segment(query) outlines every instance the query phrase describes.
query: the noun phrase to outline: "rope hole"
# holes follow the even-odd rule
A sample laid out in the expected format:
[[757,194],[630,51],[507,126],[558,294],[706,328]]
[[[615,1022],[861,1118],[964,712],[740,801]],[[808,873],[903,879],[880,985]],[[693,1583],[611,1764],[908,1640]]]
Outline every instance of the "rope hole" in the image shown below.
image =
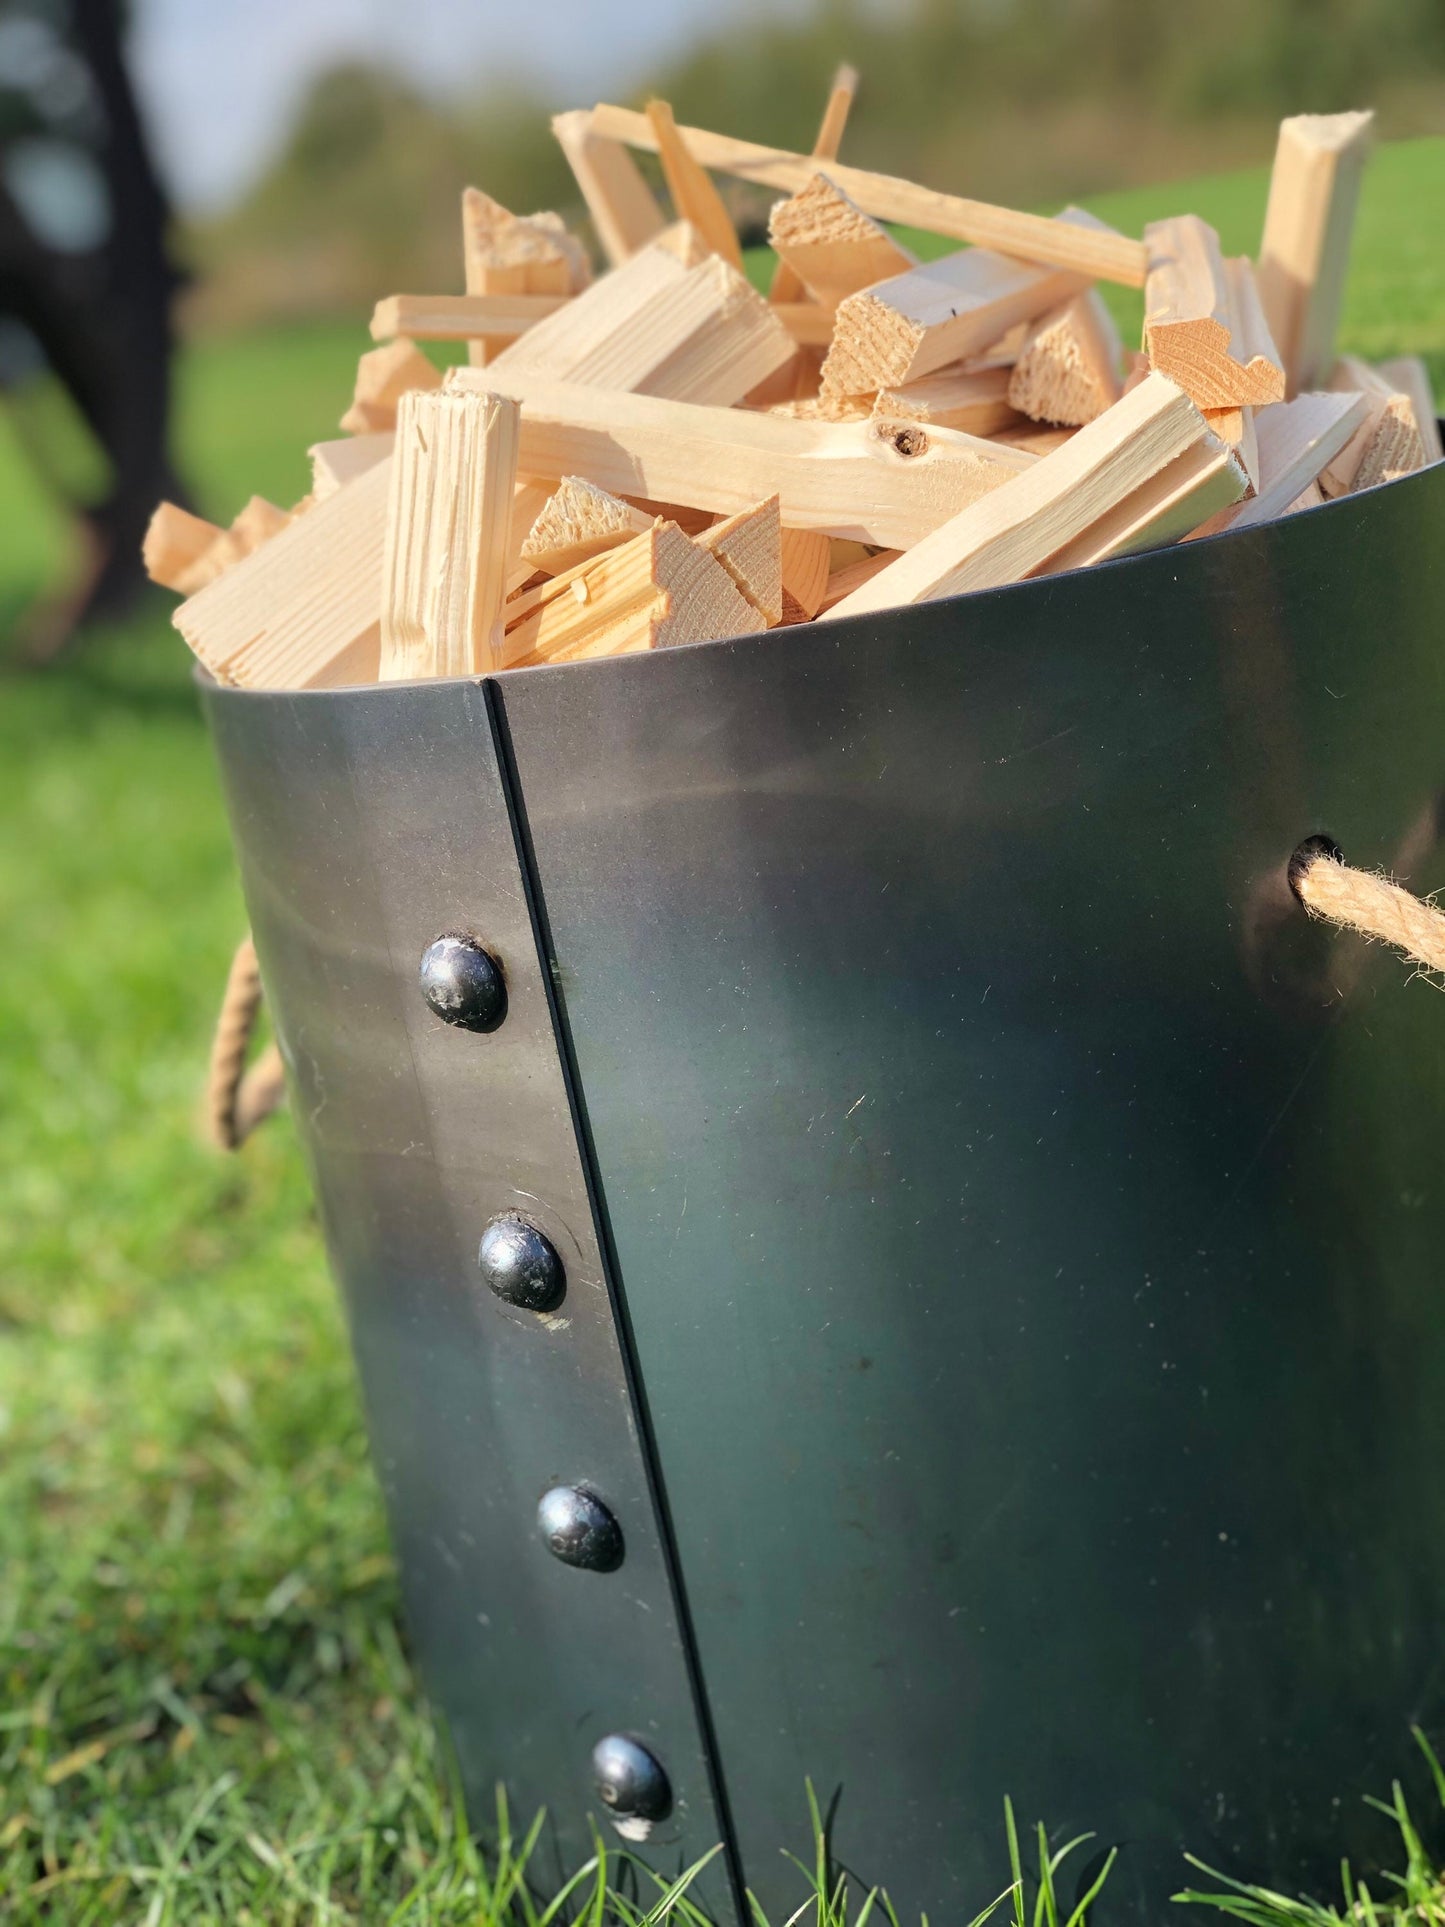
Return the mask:
[[1315,834],[1304,839],[1297,847],[1288,860],[1286,875],[1291,892],[1302,907],[1307,907],[1302,891],[1303,881],[1312,864],[1319,860],[1327,859],[1338,864],[1344,864],[1343,853],[1339,845],[1326,834]]

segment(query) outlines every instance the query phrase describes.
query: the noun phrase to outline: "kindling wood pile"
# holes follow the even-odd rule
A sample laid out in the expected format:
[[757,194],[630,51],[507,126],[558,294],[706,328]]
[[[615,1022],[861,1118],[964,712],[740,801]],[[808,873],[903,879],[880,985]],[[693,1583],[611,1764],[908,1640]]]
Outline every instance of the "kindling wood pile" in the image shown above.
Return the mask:
[[[847,617],[1013,582],[1282,516],[1440,459],[1441,445],[1425,368],[1413,359],[1372,367],[1333,346],[1372,115],[1301,116],[1282,123],[1258,258],[1224,258],[1212,227],[1186,213],[1129,238],[1076,208],[1050,218],[985,205],[838,162],[856,77],[838,75],[811,157],[677,125],[667,104],[563,114],[554,123],[610,267],[595,277],[585,247],[552,212],[519,217],[471,187],[461,198],[465,294],[393,295],[378,303],[341,437],[312,448],[313,492],[288,511],[254,497],[226,530],[163,503],[144,546],[152,577],[184,595],[175,624],[212,676],[240,687],[300,688],[507,671]],[[755,291],[714,173],[774,188],[770,293]],[[1144,289],[1143,350],[1124,354],[1097,283]],[[920,264],[888,223],[968,244]],[[670,221],[630,151],[657,154],[672,204]],[[468,362],[442,374],[419,342],[467,343]]]

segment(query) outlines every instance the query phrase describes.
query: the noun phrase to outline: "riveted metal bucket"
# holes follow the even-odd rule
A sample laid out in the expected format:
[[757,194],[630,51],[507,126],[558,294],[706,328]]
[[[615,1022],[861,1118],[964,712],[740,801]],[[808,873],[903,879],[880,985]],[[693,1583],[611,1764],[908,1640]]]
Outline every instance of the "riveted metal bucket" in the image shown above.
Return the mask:
[[[559,1864],[584,1851],[597,1771],[642,1853],[669,1870],[725,1839],[732,1869],[773,1909],[795,1893],[779,1849],[801,1843],[804,1776],[837,1802],[836,1851],[908,1913],[966,1918],[1003,1884],[1001,1802],[1122,1849],[1097,1919],[1155,1924],[1191,1849],[1216,1865],[1292,1889],[1386,1843],[1362,1801],[1410,1757],[1408,1722],[1445,1712],[1445,1288],[1445,1006],[1389,956],[1306,922],[1283,878],[1300,839],[1328,831],[1357,865],[1390,864],[1423,891],[1445,882],[1436,836],[1445,756],[1445,468],[1280,523],[1078,574],[847,623],[480,681],[289,695],[205,689],[259,951],[350,1322],[424,1674],[454,1736],[478,1823],[500,1778],[520,1811],[548,1805]],[[505,1015],[488,1030],[446,1022],[418,985],[420,960],[440,935],[476,940],[505,976]]]

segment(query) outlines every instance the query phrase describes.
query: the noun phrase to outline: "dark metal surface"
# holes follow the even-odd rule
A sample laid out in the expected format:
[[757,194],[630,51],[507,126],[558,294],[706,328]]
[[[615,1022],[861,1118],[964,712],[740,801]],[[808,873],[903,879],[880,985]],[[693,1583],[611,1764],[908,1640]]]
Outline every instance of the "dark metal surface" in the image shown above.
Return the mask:
[[[605,1735],[634,1733],[666,1766],[676,1798],[644,1851],[668,1871],[710,1848],[719,1835],[671,1586],[630,1396],[481,686],[455,684],[324,697],[202,691],[222,767],[267,994],[288,1062],[295,1110],[315,1175],[330,1251],[345,1292],[377,1463],[402,1568],[410,1623],[429,1687],[448,1715],[474,1820],[485,1830],[499,1778],[524,1822],[543,1803],[554,1814],[556,1861],[536,1866],[540,1881],[588,1853],[587,1811],[600,1815],[590,1754]],[[506,970],[510,1013],[494,1036],[473,1036],[440,1022],[417,991],[417,960],[440,929],[474,931]],[[558,1316],[511,1308],[483,1286],[476,1258],[484,1226],[519,1213],[543,1232],[566,1266],[567,1296]],[[573,1570],[553,1557],[536,1530],[538,1498],[562,1479],[585,1478],[624,1526],[626,1565],[610,1577]]]
[[837,1849],[911,1915],[965,1918],[1003,1883],[1002,1796],[1060,1833],[1090,1827],[1123,1851],[1097,1919],[1155,1924],[1190,1850],[1247,1877],[1331,1885],[1342,1850],[1368,1858],[1389,1834],[1360,1803],[1412,1757],[1407,1721],[1445,1716],[1445,1303],[1439,1254],[1445,1247],[1445,1005],[1388,955],[1309,925],[1287,890],[1285,863],[1305,835],[1336,834],[1356,864],[1389,863],[1422,890],[1445,883],[1435,795],[1445,773],[1445,469],[1254,532],[962,602],[651,656],[510,675],[497,683],[599,1178],[656,1438],[746,1876],[774,1910],[798,1898],[778,1849],[801,1842],[804,1775],[839,1797]]

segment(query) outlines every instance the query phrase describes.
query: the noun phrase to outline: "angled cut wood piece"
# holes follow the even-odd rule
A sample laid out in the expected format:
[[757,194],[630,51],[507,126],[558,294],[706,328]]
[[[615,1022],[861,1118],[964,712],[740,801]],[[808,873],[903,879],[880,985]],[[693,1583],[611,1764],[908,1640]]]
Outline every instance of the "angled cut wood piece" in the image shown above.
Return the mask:
[[[835,160],[840,150],[842,138],[858,85],[858,73],[850,65],[842,64],[835,72],[829,97],[812,151],[813,159]],[[803,299],[806,289],[794,269],[785,261],[780,260],[775,270],[769,293],[769,300],[776,304],[796,303]]]
[[1363,395],[1367,409],[1354,434],[1319,476],[1322,490],[1328,497],[1357,492],[1425,465],[1425,448],[1410,395],[1391,386],[1380,373],[1358,357],[1341,357],[1332,374],[1329,387],[1334,393],[1353,392]]
[[1258,281],[1265,314],[1282,356],[1289,396],[1315,386],[1330,374],[1360,185],[1369,151],[1374,115],[1370,112],[1291,116],[1280,125],[1259,257]]
[[1035,420],[1080,427],[1114,404],[1121,394],[1122,347],[1112,317],[1096,289],[1087,289],[1060,307],[1036,319],[1029,328],[1007,381],[1006,398],[1014,410]]
[[399,337],[383,346],[365,353],[359,357],[352,403],[338,425],[346,432],[360,434],[388,431],[395,427],[397,407],[403,393],[416,389],[436,389],[444,378],[423,351],[408,338]]
[[766,626],[763,616],[748,602],[719,561],[672,524],[661,521],[629,543],[605,553],[515,599],[508,609],[501,667],[517,667],[572,660],[759,632]]
[[519,409],[509,397],[448,391],[405,395],[399,410],[382,577],[380,678],[384,681],[477,674],[499,666],[507,548],[516,479]]
[[626,146],[595,131],[589,111],[581,110],[554,116],[551,128],[561,147],[584,198],[603,251],[614,266],[619,266],[655,238],[667,225],[662,211]]
[[1008,399],[1012,370],[1010,363],[975,363],[945,369],[912,383],[881,390],[873,400],[871,412],[879,416],[952,428],[979,436],[989,436],[1022,418]]
[[535,572],[557,575],[572,569],[603,552],[631,540],[651,526],[653,518],[581,477],[565,476],[555,494],[548,497],[521,546],[521,558]]
[[677,127],[669,102],[654,99],[647,106],[647,117],[653,130],[662,167],[677,217],[691,222],[712,249],[741,272],[742,254],[737,235],[722,199],[707,173],[690,152]]
[[1245,489],[1245,477],[1236,451],[1218,441],[1201,440],[1186,450],[1050,558],[1034,574],[1052,574],[1167,545],[1183,539],[1217,513],[1240,501]]
[[1150,270],[1146,288],[1145,345],[1153,368],[1172,377],[1201,408],[1218,409],[1275,402],[1284,395],[1284,375],[1278,352],[1270,338],[1247,262],[1223,260],[1215,230],[1196,216],[1182,216],[1148,226],[1145,239],[1150,249]]
[[1255,495],[1237,507],[1221,512],[1194,533],[1200,536],[1254,526],[1280,516],[1321,473],[1347,443],[1366,415],[1367,403],[1359,393],[1311,393],[1260,411],[1256,418],[1260,476]]
[[313,499],[319,503],[393,452],[395,438],[393,429],[336,438],[312,445],[307,452],[311,463]]
[[329,687],[376,680],[378,668],[382,569],[391,463],[384,459],[295,521],[174,611],[174,625],[217,680],[255,688]]
[[151,516],[142,545],[142,559],[150,580],[178,593],[189,595],[202,586],[207,577],[196,572],[206,553],[223,533],[220,527],[168,501],[162,501]]
[[[584,249],[554,212],[519,217],[474,187],[463,190],[461,212],[466,293],[473,297],[566,297],[579,291],[590,281],[590,266]],[[505,326],[489,333],[479,328],[468,336],[471,365],[482,365],[519,331]],[[401,329],[424,338],[421,330]]]
[[1431,463],[1442,459],[1442,436],[1430,377],[1424,361],[1419,356],[1403,356],[1377,364],[1375,372],[1395,391],[1403,393],[1409,398],[1421,439],[1425,462]]
[[783,563],[779,497],[775,496],[719,522],[696,538],[698,544],[721,563],[744,598],[762,615],[768,627],[776,626],[783,618]]
[[[785,527],[811,529],[885,546],[906,547],[980,495],[991,491],[1033,463],[1031,456],[949,430],[875,421],[835,425],[793,421],[763,413],[706,407],[578,385],[524,380],[506,389],[523,403],[519,471],[534,479],[557,483],[567,474],[582,474],[614,494],[735,514],[777,492]],[[455,369],[449,379],[460,386],[502,377],[501,359],[489,370]]]
[[[823,391],[856,395],[908,383],[959,360],[985,353],[1013,325],[1045,313],[1081,292],[1085,281],[1072,272],[1036,266],[976,246],[917,267],[845,298],[836,310],[832,343],[822,369]],[[1070,209],[1060,223],[1094,231],[1090,218]]]
[[[686,126],[678,130],[694,158],[704,167],[794,194],[821,170],[866,213],[879,220],[900,223],[1030,261],[1068,269],[1086,279],[1096,278],[1142,287],[1148,267],[1145,245],[1099,225],[1090,229],[929,190],[907,181],[831,162],[820,170],[816,159]],[[587,117],[593,132],[644,150],[657,152],[656,136],[646,115],[601,103]]]
[[592,278],[586,250],[554,211],[518,216],[475,187],[467,187],[462,196],[463,259],[467,294],[499,294],[568,295],[578,293]]
[[[789,267],[816,301],[830,308],[855,291],[906,272],[917,265],[916,258],[893,239],[881,225],[859,209],[822,173],[815,175],[799,193],[774,205],[769,221],[769,240],[784,266]],[[773,302],[780,301],[775,288]]]
[[[143,547],[143,559],[152,578],[184,595],[193,595],[230,569],[287,526],[310,500],[290,512],[258,495],[252,495],[227,528],[218,528],[164,502],[153,517]],[[156,567],[169,567],[169,580],[156,573]],[[166,543],[172,544],[172,554],[164,553]],[[201,543],[201,531],[209,532]]]
[[623,267],[606,276],[491,362],[499,380],[538,376],[729,407],[794,359],[794,343],[777,315],[737,271],[713,255],[690,268],[668,250],[656,245],[640,252]]
[[465,340],[501,349],[568,303],[570,294],[494,293],[451,295],[394,295],[382,298],[375,306],[370,324],[372,339],[383,342],[401,334],[415,340]]
[[1076,431],[1068,443],[992,496],[965,509],[829,611],[828,620],[1003,584],[1024,578],[1077,539],[1188,450],[1201,445],[1217,453],[1222,447],[1188,397],[1168,378],[1155,374],[1095,421]]

